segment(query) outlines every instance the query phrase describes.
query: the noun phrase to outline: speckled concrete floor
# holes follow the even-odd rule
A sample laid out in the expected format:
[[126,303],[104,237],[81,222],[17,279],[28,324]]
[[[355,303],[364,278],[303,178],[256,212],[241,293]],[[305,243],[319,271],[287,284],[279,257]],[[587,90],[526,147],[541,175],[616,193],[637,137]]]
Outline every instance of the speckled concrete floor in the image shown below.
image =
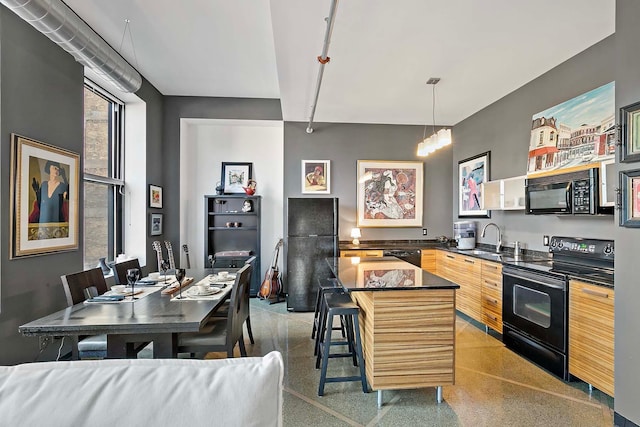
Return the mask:
[[[363,393],[359,382],[327,384],[323,398],[317,395],[320,372],[316,370],[311,335],[313,313],[293,313],[286,311],[286,303],[270,304],[253,298],[251,304],[251,318],[256,344],[246,344],[249,356],[259,356],[276,349],[282,353],[285,365],[284,390],[284,426],[483,426],[613,426],[613,399],[595,389],[589,394],[587,383],[579,382],[564,382],[509,350],[494,336],[486,334],[482,325],[458,316],[456,328],[456,385],[443,387],[443,402],[437,405],[435,388],[411,390],[385,391],[383,408],[377,408],[377,392]],[[330,373],[345,372],[357,374],[349,359],[331,359]]]

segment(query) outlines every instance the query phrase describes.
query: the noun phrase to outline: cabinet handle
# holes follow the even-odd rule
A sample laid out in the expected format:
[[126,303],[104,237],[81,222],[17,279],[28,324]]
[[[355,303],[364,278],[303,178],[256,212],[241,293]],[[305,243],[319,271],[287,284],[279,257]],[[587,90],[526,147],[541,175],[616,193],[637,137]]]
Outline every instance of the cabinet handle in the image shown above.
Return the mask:
[[498,300],[485,297],[485,300],[496,305],[498,305]]
[[582,291],[583,292],[587,294],[604,298],[608,298],[609,294],[605,292],[601,292],[586,288],[583,288]]
[[485,284],[487,284],[493,286],[497,288],[498,287],[498,283],[496,282],[492,282],[485,279]]
[[496,270],[498,269],[498,266],[496,266],[489,264],[485,264],[486,267]]
[[465,259],[464,261],[468,263],[475,264],[475,261],[473,260]]
[[451,259],[455,259],[455,257],[451,255],[444,255],[448,258]]

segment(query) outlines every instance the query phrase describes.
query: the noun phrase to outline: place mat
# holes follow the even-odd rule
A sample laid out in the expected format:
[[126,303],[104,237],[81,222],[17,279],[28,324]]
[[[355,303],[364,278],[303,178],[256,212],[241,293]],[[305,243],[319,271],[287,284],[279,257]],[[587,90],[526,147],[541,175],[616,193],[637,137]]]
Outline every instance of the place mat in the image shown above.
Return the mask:
[[216,274],[210,274],[200,281],[199,283],[206,281],[210,284],[225,284],[230,285],[234,283],[235,282],[236,274],[229,274],[224,278],[223,278]]
[[176,292],[172,297],[171,301],[196,301],[200,300],[205,301],[218,300],[225,297],[231,291],[231,286],[228,286],[220,290],[220,291],[210,295],[200,295],[195,293],[196,287],[195,285],[190,288],[182,291],[182,298],[177,298],[180,296]]
[[[95,304],[132,302],[131,296],[132,294],[131,289],[124,293],[119,293],[110,290],[101,295],[84,301],[85,304]],[[155,292],[160,291],[161,287],[146,287],[142,288],[134,288],[135,295],[138,300],[143,298]]]

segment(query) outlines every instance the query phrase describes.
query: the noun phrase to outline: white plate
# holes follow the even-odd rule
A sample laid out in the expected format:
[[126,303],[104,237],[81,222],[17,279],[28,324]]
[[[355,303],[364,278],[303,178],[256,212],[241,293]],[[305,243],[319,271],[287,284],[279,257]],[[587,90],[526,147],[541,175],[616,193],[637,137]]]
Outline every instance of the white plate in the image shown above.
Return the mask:
[[214,274],[215,275],[209,275],[208,277],[209,283],[213,284],[216,283],[227,283],[235,281],[236,276],[235,274],[226,276],[225,278],[222,278]]
[[209,290],[205,293],[201,292],[200,288],[195,287],[187,290],[186,293],[189,296],[195,297],[200,296],[208,296],[213,295],[221,291],[219,288],[209,288]]

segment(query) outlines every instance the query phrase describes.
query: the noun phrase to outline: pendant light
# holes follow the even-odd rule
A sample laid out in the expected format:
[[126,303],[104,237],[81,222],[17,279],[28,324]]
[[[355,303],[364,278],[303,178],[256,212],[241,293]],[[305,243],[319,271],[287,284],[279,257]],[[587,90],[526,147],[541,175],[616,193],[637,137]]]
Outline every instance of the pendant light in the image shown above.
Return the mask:
[[425,124],[423,139],[418,145],[417,150],[417,156],[421,157],[425,157],[434,152],[438,149],[451,144],[451,130],[443,128],[436,132],[435,127],[435,106],[436,102],[435,93],[435,86],[440,80],[440,78],[429,78],[426,84],[431,85],[432,87],[432,104],[433,134],[427,138],[426,135],[427,124]]

